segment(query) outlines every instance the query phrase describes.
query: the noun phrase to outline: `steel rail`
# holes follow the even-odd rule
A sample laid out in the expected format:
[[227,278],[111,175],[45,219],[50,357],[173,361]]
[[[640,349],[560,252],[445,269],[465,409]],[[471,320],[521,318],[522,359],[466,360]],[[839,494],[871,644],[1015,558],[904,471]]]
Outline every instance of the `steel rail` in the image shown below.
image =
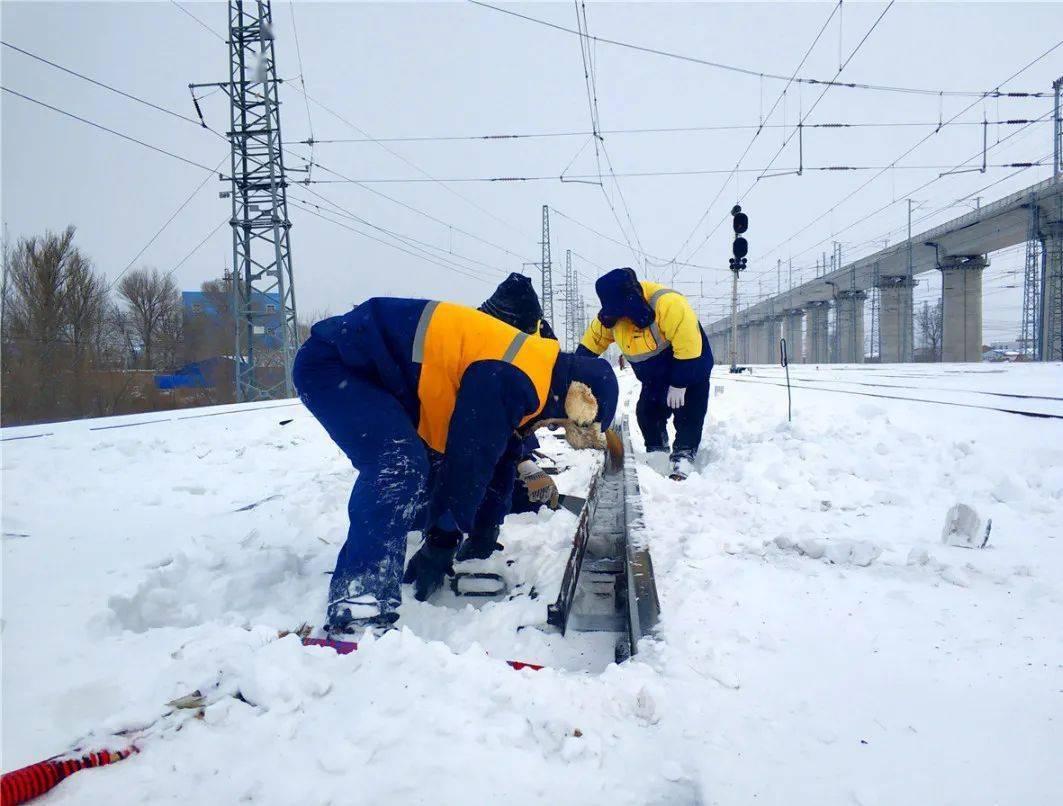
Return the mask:
[[608,458],[594,479],[576,529],[557,600],[547,608],[547,624],[564,634],[568,632],[613,632],[617,634],[615,661],[620,662],[637,653],[639,640],[652,632],[658,620],[660,608],[651,561],[643,526],[641,500],[636,469],[633,462],[629,428],[625,419],[620,428],[624,446],[624,458],[616,462]]

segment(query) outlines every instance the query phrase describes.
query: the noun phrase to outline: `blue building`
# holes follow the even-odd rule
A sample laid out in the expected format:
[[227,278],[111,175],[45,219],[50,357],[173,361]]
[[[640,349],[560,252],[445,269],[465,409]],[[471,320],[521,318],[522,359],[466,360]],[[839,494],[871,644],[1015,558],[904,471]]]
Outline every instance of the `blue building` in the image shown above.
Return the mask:
[[[198,322],[207,329],[220,328],[231,332],[233,326],[231,306],[231,302],[222,300],[225,296],[217,293],[198,291],[184,291],[182,295],[183,321],[186,331]],[[256,311],[255,322],[255,346],[269,350],[280,348],[282,343],[281,332],[283,322],[279,295],[256,292],[252,295],[252,307]]]

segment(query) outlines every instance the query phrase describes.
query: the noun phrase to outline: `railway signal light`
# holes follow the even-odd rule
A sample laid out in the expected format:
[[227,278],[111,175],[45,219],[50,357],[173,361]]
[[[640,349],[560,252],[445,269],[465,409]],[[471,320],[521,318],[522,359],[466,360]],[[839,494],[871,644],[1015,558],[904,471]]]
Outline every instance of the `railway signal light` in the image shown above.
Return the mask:
[[730,269],[733,275],[732,287],[730,349],[731,372],[738,372],[742,370],[737,365],[737,315],[738,279],[739,273],[747,267],[748,242],[742,235],[747,231],[749,223],[748,216],[742,210],[740,206],[736,204],[731,210],[733,230],[735,234],[732,246],[732,256],[729,260]]

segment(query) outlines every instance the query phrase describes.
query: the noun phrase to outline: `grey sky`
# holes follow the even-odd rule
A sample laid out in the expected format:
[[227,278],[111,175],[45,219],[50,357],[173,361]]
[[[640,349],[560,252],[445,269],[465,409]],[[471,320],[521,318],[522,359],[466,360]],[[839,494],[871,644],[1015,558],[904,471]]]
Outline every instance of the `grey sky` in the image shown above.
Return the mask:
[[[325,105],[374,137],[588,131],[589,116],[578,37],[468,4],[299,3],[295,9],[307,91]],[[294,185],[290,198],[326,205],[311,189],[369,222],[489,265],[463,262],[464,274],[423,261],[315,217],[294,202],[290,206],[297,297],[301,311],[338,310],[375,293],[480,301],[506,272],[538,259],[541,204],[547,204],[621,243],[625,241],[598,186],[551,182],[375,184],[371,187],[440,220],[440,224],[353,184]],[[113,279],[206,175],[204,171],[88,127],[5,93],[2,99],[2,214],[13,238],[75,223],[81,248]],[[171,3],[2,3],[3,40],[180,113],[194,116],[186,84],[226,78],[227,47]],[[1061,39],[1063,4],[921,4],[892,6],[841,75],[842,80],[946,90],[989,90]],[[890,171],[791,243],[786,239],[874,175],[854,172],[810,173],[764,180],[749,193],[751,268],[743,280],[747,298],[776,287],[776,260],[794,256],[794,281],[837,238],[847,257],[871,252],[873,238],[900,239],[906,218],[905,194],[942,172],[931,169]],[[590,33],[767,72],[791,74],[831,11],[832,4],[594,4],[587,7]],[[601,129],[757,124],[784,84],[602,44],[595,51]],[[211,167],[227,155],[227,143],[192,125],[142,106],[3,48],[3,85]],[[508,141],[387,143],[387,147],[436,178],[558,175],[588,138],[567,137]],[[720,175],[620,178],[637,236],[647,254],[672,259],[727,177]],[[616,172],[731,169],[754,133],[745,131],[605,135]],[[806,122],[933,122],[956,114],[973,99],[831,88]],[[887,165],[932,130],[935,126],[804,131],[804,165]],[[169,270],[229,214],[213,178],[137,262]],[[555,282],[560,284],[566,248],[584,257],[575,259],[589,299],[598,266],[635,265],[631,252],[556,215],[551,219]],[[726,295],[730,235],[725,224],[689,260],[716,269],[682,268],[673,280],[698,301],[705,320],[717,318]],[[986,278],[986,339],[1016,336],[1020,295],[1023,249],[996,255]],[[376,143],[318,144],[315,159],[340,174],[357,179],[423,178],[423,174]],[[901,162],[908,165],[981,165],[981,128],[948,126]],[[744,168],[763,168],[822,89],[793,87],[770,121],[792,126],[764,130],[742,162]],[[1041,160],[1052,150],[1047,121],[1017,133],[1017,125],[989,128],[989,163]],[[943,178],[916,194],[925,215],[1014,171],[992,169]],[[186,290],[217,274],[231,261],[230,230],[225,225],[175,275]],[[980,101],[960,120],[1032,118],[1050,113],[1051,99]],[[279,73],[294,84],[299,72],[289,3],[274,2]],[[886,5],[846,2],[841,17],[841,50],[847,57]],[[295,153],[307,154],[308,116],[300,94],[282,90],[284,139]],[[837,14],[799,73],[829,79],[840,64]],[[1003,89],[1047,92],[1063,68],[1062,47]],[[757,174],[741,174],[721,195],[681,258],[719,223]],[[577,21],[571,3],[511,5],[514,10],[574,28]],[[348,125],[311,104],[316,139],[359,137]],[[1050,175],[1047,167],[1027,170],[982,192],[985,203]],[[226,25],[225,3],[189,3],[184,6],[220,33]],[[219,92],[202,103],[209,125],[224,132],[228,110]],[[592,147],[588,145],[569,173],[597,174]],[[917,223],[916,231],[965,212],[960,205]],[[797,168],[796,139],[775,163],[780,170]],[[854,228],[847,225],[895,199],[888,209]],[[917,300],[937,293],[934,277],[917,289]],[[460,234],[460,229],[503,247],[519,258]],[[388,236],[348,220],[348,224],[387,241]],[[656,276],[671,281],[673,268],[659,268]],[[315,168],[313,179],[337,178]]]

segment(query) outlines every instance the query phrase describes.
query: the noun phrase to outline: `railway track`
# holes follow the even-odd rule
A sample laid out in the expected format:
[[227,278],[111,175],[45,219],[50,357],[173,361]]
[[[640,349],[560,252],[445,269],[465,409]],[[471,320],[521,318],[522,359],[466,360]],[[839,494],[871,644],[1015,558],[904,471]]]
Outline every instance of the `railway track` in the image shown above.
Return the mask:
[[651,560],[645,541],[640,495],[627,420],[621,426],[625,457],[618,462],[608,458],[593,483],[577,527],[558,598],[548,609],[548,626],[561,632],[611,632],[616,634],[615,659],[619,663],[637,653],[638,640],[650,633],[657,622],[660,610]]
[[[1016,409],[956,401],[939,400],[902,395],[896,395],[846,389],[832,388],[824,386],[807,385],[791,382],[790,388],[837,394],[843,394],[876,398],[990,411],[1033,418],[1063,420],[1063,413]],[[786,388],[787,384],[783,381],[771,379],[742,378],[738,376],[732,376],[736,382],[764,385],[772,385]],[[890,388],[901,388],[919,391],[921,387],[906,387],[882,384]],[[841,384],[853,384],[857,382],[843,381],[834,381]],[[1040,399],[1052,401],[1058,398],[1045,397]],[[809,379],[798,379],[808,383]],[[860,384],[878,386],[877,384]],[[832,382],[825,379],[824,383]]]
[[[1037,400],[1055,402],[1063,402],[1063,396],[1040,395],[1002,392],[962,388],[957,388],[926,386],[914,386],[905,384],[883,383],[874,383],[870,381],[844,380],[825,378],[815,378],[794,374],[793,379],[807,383],[831,383],[850,386],[862,386],[895,389],[906,389],[916,391],[930,391],[957,394],[969,394],[1025,400]],[[916,378],[920,376],[913,375],[909,376],[883,375],[878,377]],[[775,375],[768,378],[775,379]]]

